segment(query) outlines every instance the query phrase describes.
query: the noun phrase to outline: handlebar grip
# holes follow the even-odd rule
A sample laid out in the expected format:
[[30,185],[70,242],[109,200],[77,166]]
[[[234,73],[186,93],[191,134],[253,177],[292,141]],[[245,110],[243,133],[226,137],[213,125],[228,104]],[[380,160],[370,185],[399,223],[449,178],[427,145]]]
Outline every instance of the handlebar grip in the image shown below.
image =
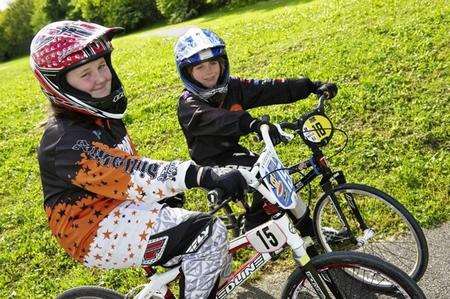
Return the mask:
[[262,117],[261,115],[261,119],[260,117],[262,123],[265,124],[269,124],[270,122],[270,117],[267,115],[263,115]]
[[208,202],[209,202],[211,206],[214,206],[223,201],[224,194],[222,190],[223,189],[216,188],[217,189],[210,190],[207,195]]
[[297,124],[295,123],[286,122],[282,122],[278,124],[280,125],[280,126],[284,131],[284,129],[297,130],[298,128],[297,129]]

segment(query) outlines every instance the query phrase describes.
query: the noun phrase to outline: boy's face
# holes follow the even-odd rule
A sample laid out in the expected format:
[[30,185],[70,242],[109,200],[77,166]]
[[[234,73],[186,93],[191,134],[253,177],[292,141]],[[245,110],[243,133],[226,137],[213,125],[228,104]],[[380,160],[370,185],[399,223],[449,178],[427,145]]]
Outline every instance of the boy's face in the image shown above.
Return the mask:
[[217,60],[210,60],[201,63],[197,65],[192,68],[192,77],[197,81],[207,88],[212,88],[216,85],[218,80],[220,76],[221,69],[220,64]]
[[74,69],[70,71],[66,75],[66,79],[69,84],[73,87],[81,91],[85,92],[89,94],[94,98],[102,98],[110,95],[111,91],[111,87],[112,75],[110,70],[104,58],[102,57],[98,59],[85,64]]

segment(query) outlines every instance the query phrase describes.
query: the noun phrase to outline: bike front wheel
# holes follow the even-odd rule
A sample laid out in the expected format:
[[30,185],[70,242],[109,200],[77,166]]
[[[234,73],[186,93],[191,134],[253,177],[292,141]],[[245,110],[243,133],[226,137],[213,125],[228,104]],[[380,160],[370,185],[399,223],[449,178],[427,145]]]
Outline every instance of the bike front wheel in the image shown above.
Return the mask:
[[124,296],[110,289],[100,287],[96,286],[83,286],[70,289],[57,296],[57,299],[124,299]]
[[[342,184],[322,196],[317,203],[314,212],[314,228],[319,244],[328,252],[340,250],[364,252],[378,257],[396,266],[405,272],[412,278],[417,281],[421,278],[426,269],[428,261],[428,249],[426,240],[422,230],[412,215],[396,200],[387,194],[369,186],[357,184]],[[347,221],[348,227],[344,222],[337,210],[341,210]],[[335,202],[339,205],[340,209],[336,209]],[[358,212],[361,217],[357,217]]]
[[[327,290],[329,294],[333,294],[337,298],[409,298],[420,299],[425,297],[422,291],[417,285],[408,275],[392,265],[376,257],[361,253],[355,252],[334,252],[317,256],[311,259],[311,263],[327,286]],[[320,298],[309,281],[307,275],[302,267],[297,267],[295,271],[290,275],[285,285],[281,298],[285,299],[308,298]],[[378,284],[388,284],[392,286],[389,290],[374,288]]]

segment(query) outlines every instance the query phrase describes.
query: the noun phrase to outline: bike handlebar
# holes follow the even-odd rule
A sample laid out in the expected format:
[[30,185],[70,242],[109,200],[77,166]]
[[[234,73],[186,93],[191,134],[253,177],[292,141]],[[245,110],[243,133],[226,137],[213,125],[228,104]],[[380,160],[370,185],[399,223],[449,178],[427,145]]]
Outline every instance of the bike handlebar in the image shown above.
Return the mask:
[[[284,122],[279,123],[281,129],[287,129],[294,130],[299,130],[298,123],[297,121],[292,123],[287,121],[282,121]],[[315,110],[320,111],[318,112],[323,112],[324,108],[324,104],[327,99],[328,101],[327,95],[323,94],[319,95],[317,95],[319,103],[318,104]]]
[[324,107],[324,104],[325,100],[328,100],[328,95],[326,94],[319,94],[317,95],[319,102],[319,103],[316,109],[319,111],[323,111]]

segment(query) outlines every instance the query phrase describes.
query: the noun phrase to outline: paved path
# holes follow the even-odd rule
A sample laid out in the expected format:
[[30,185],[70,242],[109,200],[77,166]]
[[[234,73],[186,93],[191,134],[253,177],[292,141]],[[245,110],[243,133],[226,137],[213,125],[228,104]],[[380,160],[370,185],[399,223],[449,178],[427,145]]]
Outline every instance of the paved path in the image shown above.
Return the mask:
[[187,30],[197,26],[193,25],[192,26],[174,27],[165,28],[161,29],[157,29],[143,32],[138,36],[143,37],[155,36],[166,37],[178,37],[184,34]]
[[[428,299],[443,298],[450,299],[450,222],[448,222],[438,228],[424,231],[429,247],[429,264],[424,276],[419,283]],[[284,284],[292,269],[283,269],[283,266],[278,265],[266,271],[266,275],[260,280],[251,284],[246,283],[236,291],[235,295],[229,298],[242,299],[246,298],[263,299],[268,299],[279,298]]]

